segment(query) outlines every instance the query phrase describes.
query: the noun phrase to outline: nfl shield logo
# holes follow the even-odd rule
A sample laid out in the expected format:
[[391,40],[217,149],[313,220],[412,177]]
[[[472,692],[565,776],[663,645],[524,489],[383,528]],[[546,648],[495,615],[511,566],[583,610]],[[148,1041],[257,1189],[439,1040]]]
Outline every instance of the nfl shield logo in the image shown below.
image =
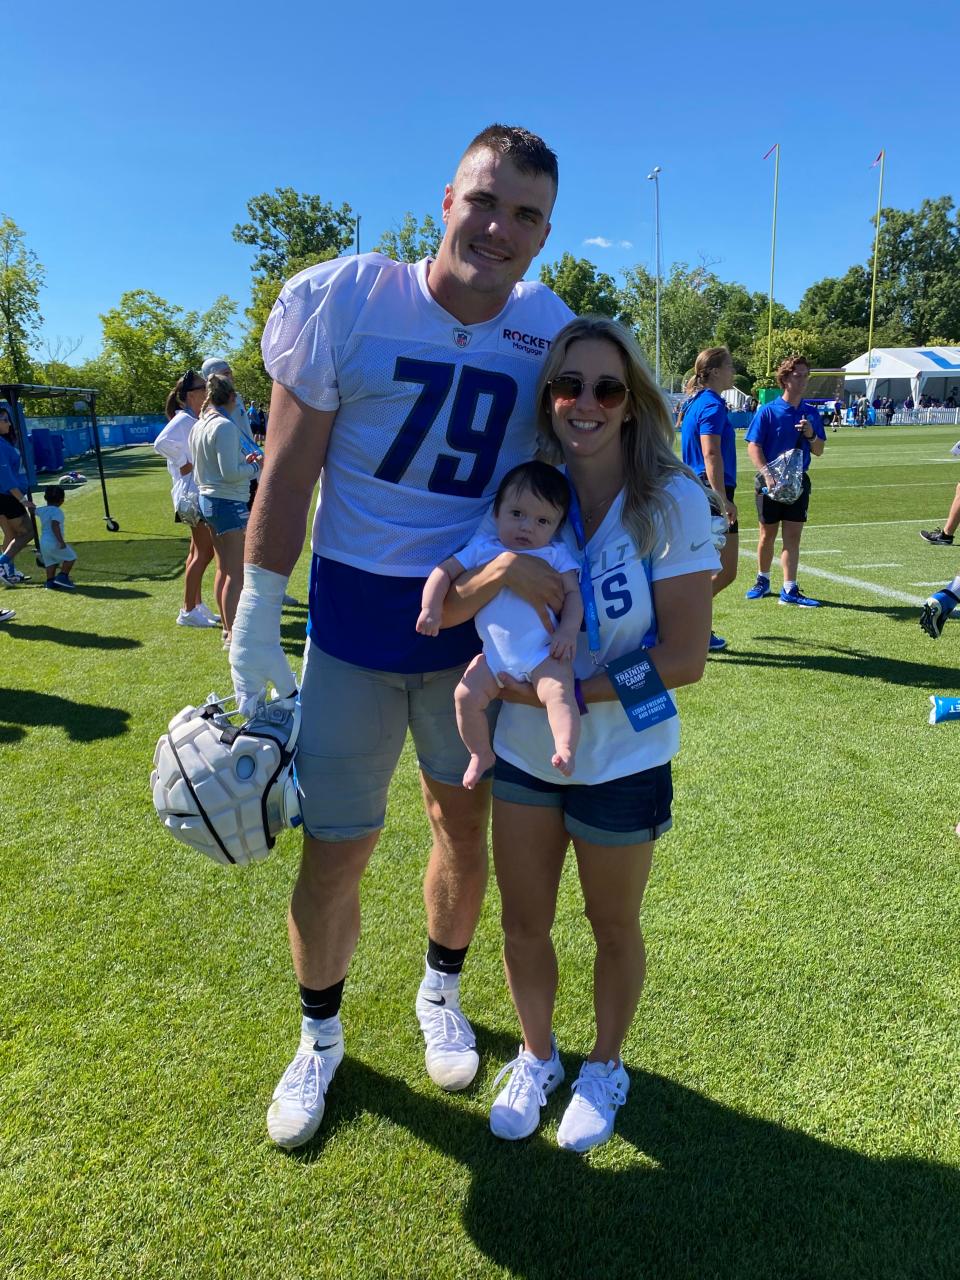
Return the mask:
[[472,335],[463,329],[459,328],[455,328],[453,332],[455,345],[459,348],[464,348],[469,344]]

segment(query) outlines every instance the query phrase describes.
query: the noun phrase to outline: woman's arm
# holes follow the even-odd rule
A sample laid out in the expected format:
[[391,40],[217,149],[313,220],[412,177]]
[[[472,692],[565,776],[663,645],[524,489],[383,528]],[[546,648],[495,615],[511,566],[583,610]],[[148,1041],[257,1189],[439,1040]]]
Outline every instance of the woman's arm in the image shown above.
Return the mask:
[[214,440],[218,468],[225,483],[235,482],[259,476],[260,470],[259,465],[246,461],[242,452],[238,427],[229,419],[224,417],[215,430]]

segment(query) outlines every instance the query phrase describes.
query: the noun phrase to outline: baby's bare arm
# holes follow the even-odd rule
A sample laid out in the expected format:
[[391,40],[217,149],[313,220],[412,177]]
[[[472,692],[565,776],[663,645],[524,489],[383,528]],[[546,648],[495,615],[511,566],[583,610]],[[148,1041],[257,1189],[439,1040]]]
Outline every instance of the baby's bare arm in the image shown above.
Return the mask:
[[583,618],[583,605],[579,587],[578,573],[574,570],[567,570],[562,576],[564,591],[564,600],[560,617],[555,631],[551,639],[551,653],[554,658],[567,660],[572,659],[576,648],[577,638]]
[[452,581],[463,572],[463,567],[455,557],[450,557],[434,569],[428,577],[424,586],[421,603],[421,611],[416,624],[417,633],[433,636],[439,635],[444,602],[449,591]]

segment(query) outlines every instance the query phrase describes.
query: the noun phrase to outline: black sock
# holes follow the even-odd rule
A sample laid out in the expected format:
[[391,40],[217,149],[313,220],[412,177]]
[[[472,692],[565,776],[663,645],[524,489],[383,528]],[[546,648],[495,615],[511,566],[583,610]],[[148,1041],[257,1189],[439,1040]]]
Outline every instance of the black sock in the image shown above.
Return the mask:
[[468,947],[454,949],[445,947],[429,938],[426,960],[430,968],[445,975],[456,975],[460,973],[463,967]]
[[300,999],[303,1016],[315,1020],[327,1019],[338,1014],[340,1008],[345,980],[345,978],[323,990],[315,990],[300,984]]

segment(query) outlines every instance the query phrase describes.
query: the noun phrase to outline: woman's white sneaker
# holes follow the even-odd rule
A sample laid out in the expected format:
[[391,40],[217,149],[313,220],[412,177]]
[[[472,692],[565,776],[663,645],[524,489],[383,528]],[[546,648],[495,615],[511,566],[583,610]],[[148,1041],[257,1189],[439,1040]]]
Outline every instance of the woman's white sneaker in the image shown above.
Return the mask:
[[273,1142],[286,1149],[296,1148],[310,1140],[319,1128],[325,1109],[325,1094],[344,1055],[343,1030],[338,1016],[320,1021],[304,1020],[299,1049],[277,1085],[267,1115],[268,1133]]
[[221,622],[220,616],[213,613],[202,600],[195,608],[193,612],[197,613],[207,619],[207,625],[211,627],[219,626]]
[[474,1032],[459,1007],[459,975],[444,975],[428,968],[417,995],[416,1013],[425,1042],[425,1065],[429,1076],[438,1086],[448,1091],[457,1091],[467,1088],[475,1077],[479,1064]]
[[621,1063],[611,1061],[605,1064],[585,1062],[577,1079],[572,1086],[573,1096],[561,1120],[557,1135],[558,1144],[561,1148],[582,1152],[607,1141],[612,1134],[617,1110],[625,1103],[629,1085],[629,1076]]
[[521,1046],[518,1056],[501,1069],[494,1081],[494,1088],[509,1072],[509,1079],[493,1103],[490,1114],[490,1127],[495,1136],[509,1140],[518,1140],[530,1136],[539,1125],[541,1112],[549,1096],[563,1080],[564,1074],[555,1043],[552,1039],[552,1053],[550,1059],[542,1060]]

